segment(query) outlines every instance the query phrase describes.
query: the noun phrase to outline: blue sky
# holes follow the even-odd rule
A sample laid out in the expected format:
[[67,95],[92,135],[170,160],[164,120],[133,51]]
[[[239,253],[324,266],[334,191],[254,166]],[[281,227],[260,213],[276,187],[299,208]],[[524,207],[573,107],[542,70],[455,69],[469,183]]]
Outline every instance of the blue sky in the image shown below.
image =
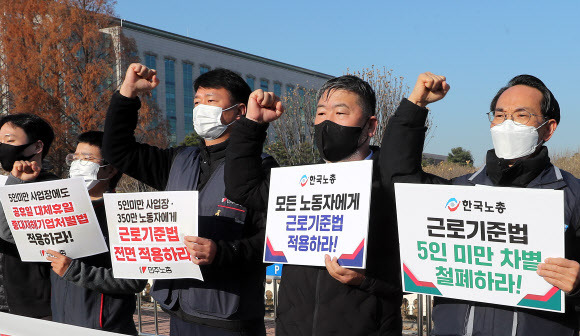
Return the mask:
[[473,153],[477,165],[482,165],[486,150],[492,147],[486,113],[494,93],[515,75],[526,73],[537,76],[545,82],[559,101],[562,113],[562,123],[548,144],[552,154],[580,150],[580,91],[574,82],[580,79],[580,1],[575,0],[550,2],[533,0],[473,1],[352,1],[334,0],[302,1],[236,1],[226,0],[211,2],[187,1],[119,0],[116,13],[124,19],[333,75],[342,75],[348,68],[358,70],[372,66],[385,67],[404,77],[408,86],[412,88],[419,73],[429,71],[447,76],[452,89],[445,99],[431,106],[435,128],[426,149],[430,153],[447,154],[452,147],[462,146]]

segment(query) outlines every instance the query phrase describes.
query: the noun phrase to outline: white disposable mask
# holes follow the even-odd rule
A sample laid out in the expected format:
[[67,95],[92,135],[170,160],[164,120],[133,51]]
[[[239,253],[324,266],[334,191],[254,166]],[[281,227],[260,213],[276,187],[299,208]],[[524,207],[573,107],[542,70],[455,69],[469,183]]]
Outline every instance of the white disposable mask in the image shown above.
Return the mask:
[[506,120],[490,129],[496,156],[499,158],[508,159],[515,159],[527,156],[533,154],[542,141],[538,141],[539,136],[537,130],[544,125],[547,121],[538,127],[516,124],[513,120],[507,119]]
[[98,182],[104,179],[98,179],[97,175],[101,166],[95,162],[80,160],[76,160],[71,163],[69,173],[69,177],[81,177],[84,179],[87,189],[88,190],[92,189]]
[[223,109],[217,106],[198,104],[193,110],[193,123],[195,131],[199,136],[207,140],[213,140],[219,138],[232,123],[225,125],[221,123],[221,118],[223,111],[226,111],[237,106],[238,104],[232,106],[226,109]]

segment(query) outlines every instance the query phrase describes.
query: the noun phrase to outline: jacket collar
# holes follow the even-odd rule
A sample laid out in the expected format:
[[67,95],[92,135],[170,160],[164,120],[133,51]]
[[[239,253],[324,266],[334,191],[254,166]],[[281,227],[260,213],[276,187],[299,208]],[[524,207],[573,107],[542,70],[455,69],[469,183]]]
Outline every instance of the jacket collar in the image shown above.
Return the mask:
[[[566,182],[564,180],[560,169],[555,166],[548,161],[543,170],[527,184],[526,188],[553,189],[561,189],[567,186]],[[492,181],[488,175],[488,166],[484,165],[482,168],[468,178],[469,182],[474,185],[478,184],[483,185],[496,186],[496,184]]]
[[510,187],[525,187],[542,173],[546,167],[550,166],[550,159],[548,155],[548,149],[543,145],[537,153],[530,157],[519,159],[514,162],[497,157],[494,150],[489,150],[486,157],[487,171],[487,175],[492,181],[494,185]]
[[229,138],[225,141],[211,146],[206,146],[204,142],[201,143],[199,147],[200,149],[200,154],[203,160],[213,162],[217,161],[225,157],[226,150],[229,143]]

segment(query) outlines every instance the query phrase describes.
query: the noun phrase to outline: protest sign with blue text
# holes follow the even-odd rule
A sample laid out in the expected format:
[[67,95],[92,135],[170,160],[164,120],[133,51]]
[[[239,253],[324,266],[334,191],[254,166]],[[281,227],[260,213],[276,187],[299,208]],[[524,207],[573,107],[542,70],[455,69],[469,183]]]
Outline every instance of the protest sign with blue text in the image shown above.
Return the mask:
[[270,183],[266,237],[264,252],[264,262],[268,262],[320,266],[324,266],[324,255],[334,256],[338,258],[338,263],[344,267],[365,268],[372,174],[372,160],[352,162],[285,167],[272,169]]
[[49,262],[46,258],[46,250],[50,249],[74,259],[103,253],[108,251],[85,184],[82,178],[74,178],[52,181],[1,186],[0,199],[8,225],[17,247],[22,261],[39,262]]
[[549,257],[564,257],[564,196],[563,191],[520,188],[483,188],[464,186],[405,184],[395,184],[401,258],[402,278],[405,291],[473,301],[549,311],[564,312],[564,292],[536,274],[537,265]]
[[116,278],[153,279],[191,278],[203,280],[200,268],[191,261],[191,257],[184,243],[184,236],[197,236],[198,230],[198,191],[166,191],[162,192],[111,194],[104,194],[110,241],[110,247],[113,272]]

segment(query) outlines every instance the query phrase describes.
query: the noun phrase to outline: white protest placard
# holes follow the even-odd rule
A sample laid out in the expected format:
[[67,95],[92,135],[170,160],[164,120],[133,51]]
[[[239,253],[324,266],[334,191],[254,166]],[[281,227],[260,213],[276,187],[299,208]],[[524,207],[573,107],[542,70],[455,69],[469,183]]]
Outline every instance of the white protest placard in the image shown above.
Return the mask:
[[46,249],[52,249],[74,259],[106,252],[108,251],[85,184],[82,178],[74,178],[52,181],[1,186],[0,199],[6,218],[19,252],[22,261],[33,262],[47,262],[45,254]]
[[105,194],[105,206],[109,230],[111,257],[115,278],[152,279],[192,278],[203,280],[200,268],[191,261],[191,257],[184,243],[184,236],[198,236],[198,191],[166,191],[158,192],[111,194]]
[[7,176],[4,175],[0,175],[0,186],[6,185],[5,184],[7,180]]
[[34,335],[53,336],[73,335],[94,336],[118,336],[123,334],[109,332],[81,327],[33,318],[26,317],[5,313],[0,313],[0,321],[3,321],[0,325],[0,336],[30,336]]
[[465,186],[405,184],[395,183],[402,274],[404,291],[503,305],[560,312],[564,312],[564,293],[536,274],[537,265],[549,257],[564,257],[564,196],[562,191],[519,188],[507,188],[497,187],[489,188]]
[[264,262],[284,263],[301,265],[324,266],[324,255],[336,256],[340,265],[353,268],[365,268],[372,174],[372,160],[352,162],[310,165],[291,167],[276,168],[271,171],[266,237],[264,251]]

